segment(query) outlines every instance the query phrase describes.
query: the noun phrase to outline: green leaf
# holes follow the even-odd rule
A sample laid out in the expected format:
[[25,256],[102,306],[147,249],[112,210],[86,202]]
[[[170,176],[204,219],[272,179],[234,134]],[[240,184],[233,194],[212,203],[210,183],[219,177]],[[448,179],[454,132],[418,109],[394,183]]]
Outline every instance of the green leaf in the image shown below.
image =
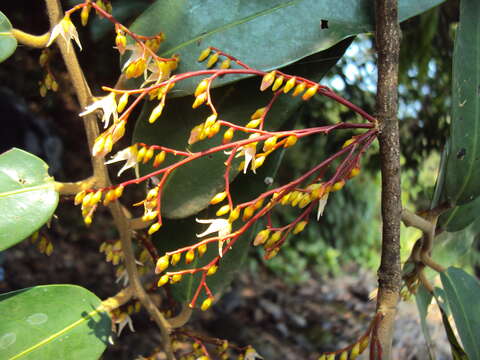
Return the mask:
[[419,313],[421,324],[422,331],[424,335],[426,343],[429,359],[435,359],[434,350],[434,344],[431,337],[426,318],[428,314],[428,308],[430,304],[432,299],[432,295],[427,291],[423,285],[420,285],[416,294],[415,295],[416,303]]
[[15,37],[11,34],[12,26],[10,22],[6,16],[0,11],[0,62],[2,62],[12,55],[15,50],[17,46],[17,41]]
[[458,268],[450,267],[445,271],[440,274],[441,280],[445,291],[445,295],[454,319],[461,340],[465,350],[470,360],[480,360],[480,309],[478,301],[480,297],[480,284],[477,279]]
[[5,249],[25,239],[49,220],[57,206],[59,196],[54,187],[54,179],[48,175],[48,166],[39,158],[22,150],[14,148],[0,155],[0,214],[0,251]]
[[480,2],[476,0],[461,0],[460,5],[460,19],[457,31],[453,59],[452,106],[452,120],[450,141],[451,145],[451,150],[447,160],[446,175],[446,198],[453,204],[464,204],[471,201],[480,195],[480,189],[478,185],[480,181],[480,21]]
[[[358,34],[374,31],[374,15],[373,2],[369,0],[351,0],[347,2],[332,0],[269,0],[255,1],[231,0],[227,1],[207,0],[198,1],[178,0],[158,0],[151,6],[133,23],[131,30],[142,35],[153,35],[163,31],[167,37],[160,49],[160,55],[165,57],[180,53],[181,60],[178,73],[204,69],[206,64],[197,62],[198,55],[204,49],[210,46],[216,47],[227,53],[236,57],[253,68],[268,70],[283,67],[307,56],[327,49],[344,39]],[[402,21],[421,13],[443,2],[443,0],[399,0],[399,19]],[[176,88],[183,91],[176,93],[180,96],[193,93],[195,86],[194,81],[184,81]],[[226,84],[240,77],[229,76],[220,80],[216,85]]]
[[0,295],[0,311],[2,318],[0,325],[0,359],[32,359],[36,360],[65,359],[98,359],[106,347],[111,333],[111,321],[107,313],[98,309],[102,301],[91,292],[81,287],[73,285],[48,285],[29,288]]
[[440,216],[438,224],[441,228],[449,232],[454,232],[459,231],[464,229],[474,221],[479,218],[480,214],[480,196],[474,200],[464,205],[457,206],[450,210]]
[[[183,218],[193,215],[206,207],[212,197],[224,187],[223,175],[227,156],[221,152],[194,161],[181,167],[171,174],[165,185],[162,197],[162,215],[168,218]],[[210,113],[204,108],[192,110],[193,97],[168,98],[163,114],[152,126],[147,120],[156,102],[146,104],[136,124],[133,141],[149,144],[158,144],[180,150],[188,148],[187,143],[191,129],[196,125],[204,121]],[[260,80],[255,78],[241,81],[212,91],[213,101],[222,119],[239,124],[245,124],[256,109],[267,105],[273,95],[271,91],[259,92]],[[319,81],[344,53],[353,39],[346,39],[330,49],[314,55],[286,68],[286,72]],[[294,98],[288,95],[282,95],[277,100],[266,119],[266,129],[277,130],[285,120],[294,113],[302,101],[299,97]],[[197,143],[190,147],[190,151],[201,151],[220,144],[223,130],[217,136]],[[177,161],[182,157],[166,156],[165,166]],[[149,173],[154,169],[145,165],[141,170],[142,175]],[[241,159],[237,159],[232,168],[235,169]],[[232,171],[231,180],[235,177],[237,171]]]

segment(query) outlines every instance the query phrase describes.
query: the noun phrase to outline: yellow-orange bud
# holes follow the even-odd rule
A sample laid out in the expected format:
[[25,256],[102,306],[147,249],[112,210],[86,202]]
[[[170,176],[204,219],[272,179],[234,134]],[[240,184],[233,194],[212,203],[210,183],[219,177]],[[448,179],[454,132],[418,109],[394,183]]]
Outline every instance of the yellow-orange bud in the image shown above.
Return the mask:
[[227,193],[225,192],[219,192],[221,193],[217,193],[210,201],[210,204],[214,205],[219,203],[223,201],[227,196]]
[[151,235],[156,232],[161,228],[161,224],[157,222],[157,223],[152,224],[149,229],[148,232],[149,235]]
[[295,86],[296,82],[296,78],[295,77],[291,77],[286,83],[284,87],[283,91],[285,94],[287,93]]
[[299,208],[303,209],[304,208],[311,203],[311,198],[309,193],[304,193],[300,199],[300,200],[298,204]]
[[349,138],[351,139],[346,140],[342,146],[342,149],[348,146],[354,142],[356,140],[353,138]]
[[232,128],[228,128],[230,129],[226,130],[223,136],[223,140],[222,143],[225,144],[229,143],[232,139],[234,134],[234,129]]
[[295,88],[292,94],[293,97],[297,96],[302,93],[303,93],[306,87],[306,83],[302,82],[303,83],[298,84]]
[[213,114],[208,117],[207,118],[204,125],[206,127],[210,127],[215,124],[216,121],[218,116],[216,115],[218,114]]
[[307,224],[307,221],[299,221],[295,226],[293,231],[292,232],[294,235],[299,233],[303,231]]
[[90,201],[92,206],[96,204],[101,200],[102,196],[102,190],[99,190],[95,192]]
[[272,150],[275,146],[277,142],[278,138],[275,136],[273,136],[264,141],[263,151],[267,152],[268,151]]
[[211,49],[209,48],[207,48],[203,50],[200,54],[197,60],[197,61],[201,62],[205,60],[210,54],[211,53]]
[[265,114],[266,108],[267,107],[263,107],[258,109],[251,115],[251,120],[259,119]]
[[348,353],[349,352],[345,351],[341,353],[340,358],[339,360],[347,360],[348,358]]
[[268,73],[263,76],[260,88],[260,91],[264,91],[265,90],[272,85],[275,79],[275,76],[276,72],[274,71],[272,71]]
[[123,193],[124,187],[125,186],[121,185],[117,187],[116,187],[114,191],[115,197],[115,199],[117,199],[121,197]]
[[350,360],[354,360],[359,356],[360,352],[360,343],[356,343],[351,350],[350,355]]
[[228,219],[230,223],[232,223],[236,220],[237,220],[240,214],[240,209],[241,208],[237,207],[232,211],[230,212],[229,219]]
[[284,145],[285,148],[293,146],[297,141],[298,140],[297,136],[293,135],[289,135],[291,136],[288,136]]
[[220,128],[220,124],[219,122],[215,122],[208,130],[208,137],[210,138],[214,136],[219,132]]
[[207,274],[207,276],[210,276],[215,274],[218,268],[218,266],[214,265],[213,265],[208,269]]
[[124,53],[126,49],[127,41],[126,36],[122,33],[124,32],[117,32],[116,38],[115,39],[115,43],[118,50],[120,54],[122,54]]
[[282,76],[277,77],[274,82],[272,87],[272,91],[275,91],[279,89],[283,83],[284,79],[285,78],[281,75]]
[[308,90],[302,95],[302,99],[306,101],[307,100],[308,100],[315,95],[318,90],[319,86],[318,85],[314,85],[314,86],[308,88]]
[[345,183],[345,180],[341,180],[341,181],[336,182],[332,187],[331,191],[334,192],[340,190],[344,187]]
[[192,106],[193,110],[194,109],[198,107],[204,103],[207,99],[207,93],[203,92],[205,93],[202,93],[196,97],[194,102]]
[[149,123],[151,124],[155,122],[160,116],[162,113],[164,107],[164,103],[162,100],[152,111],[148,120]]
[[216,63],[218,61],[219,55],[219,54],[215,52],[215,53],[210,56],[207,63],[206,67],[209,68],[213,67]]
[[171,259],[171,263],[174,267],[181,259],[181,253],[176,253],[172,255]]
[[222,62],[220,66],[221,69],[226,69],[230,68],[231,62],[232,61],[228,58],[223,61]]
[[199,257],[202,257],[205,253],[207,250],[207,244],[204,244],[200,245],[197,249]]
[[74,205],[78,205],[81,204],[86,194],[86,192],[84,191],[79,191],[75,196],[74,201]]
[[270,230],[266,229],[262,230],[256,235],[256,236],[253,242],[253,246],[258,246],[264,244],[267,240],[269,236],[270,232]]
[[205,92],[208,86],[209,82],[209,80],[208,79],[204,79],[198,84],[194,93],[195,98],[196,97],[200,95],[200,94]]
[[227,205],[223,205],[216,213],[216,216],[222,216],[226,214],[230,211],[230,207],[227,203]]
[[278,254],[279,250],[280,249],[276,248],[266,253],[265,258],[267,260],[269,260],[276,256]]
[[153,157],[154,151],[153,147],[149,147],[144,156],[143,161],[144,165],[146,163]]
[[360,342],[360,351],[358,352],[362,353],[368,346],[370,339],[370,337],[369,336],[365,336]]
[[361,171],[359,167],[356,167],[352,169],[349,174],[349,178],[352,178],[357,176],[360,172]]
[[243,218],[242,216],[243,221],[245,221],[252,217],[254,213],[255,209],[254,206],[248,206],[244,209]]
[[258,157],[253,161],[253,164],[252,169],[254,170],[262,166],[263,165],[266,158],[266,156],[264,155],[262,155]]
[[190,264],[195,258],[195,253],[193,249],[189,249],[191,250],[188,250],[185,256],[185,262],[186,264]]
[[171,277],[170,282],[171,283],[173,284],[178,282],[181,281],[183,276],[180,274],[176,274]]
[[104,146],[103,149],[105,154],[111,152],[113,145],[113,139],[112,135],[108,135],[105,140]]
[[166,152],[162,150],[159,154],[156,155],[154,160],[153,167],[155,168],[159,166],[165,159],[166,155]]
[[157,261],[155,269],[155,273],[158,274],[162,272],[168,268],[169,264],[169,256],[167,255],[163,255],[165,256],[160,257]]
[[205,299],[202,304],[201,307],[201,309],[202,311],[206,311],[212,304],[212,298],[208,297],[210,298]]
[[257,128],[260,124],[261,123],[261,119],[250,120],[246,125],[246,128]]
[[169,280],[169,276],[165,274],[166,275],[161,276],[157,284],[157,287],[161,287],[166,284]]
[[144,157],[147,150],[147,149],[144,145],[138,152],[136,157],[136,161],[139,163],[143,160],[143,156]]
[[89,14],[91,6],[89,5],[82,7],[81,16],[81,22],[83,26],[86,26],[88,22]]

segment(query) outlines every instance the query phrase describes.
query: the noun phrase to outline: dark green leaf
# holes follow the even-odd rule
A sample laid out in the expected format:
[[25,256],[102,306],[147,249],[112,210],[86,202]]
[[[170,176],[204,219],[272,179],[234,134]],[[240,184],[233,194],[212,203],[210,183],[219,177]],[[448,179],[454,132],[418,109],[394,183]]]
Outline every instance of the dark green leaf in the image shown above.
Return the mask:
[[12,26],[10,22],[6,16],[0,11],[0,62],[2,62],[12,55],[15,50],[17,46],[17,41],[15,37],[11,34]]
[[452,209],[441,215],[438,225],[443,229],[449,232],[454,232],[459,231],[464,229],[474,221],[479,218],[480,214],[480,198],[476,198],[476,199],[464,205],[457,206]]
[[473,200],[480,194],[480,189],[478,185],[480,181],[480,21],[480,2],[476,0],[461,0],[460,5],[460,20],[457,30],[453,60],[452,108],[451,143],[451,150],[447,160],[445,189],[447,199],[453,204],[464,204]]
[[[224,185],[223,174],[225,169],[224,162],[228,157],[222,152],[202,158],[183,166],[170,175],[164,189],[162,200],[162,215],[168,218],[183,218],[193,215],[206,207],[214,194],[221,190]],[[203,109],[192,110],[193,97],[187,97],[167,99],[165,110],[161,117],[152,125],[148,124],[147,120],[152,109],[156,104],[147,103],[137,122],[134,134],[134,142],[143,142],[149,144],[158,144],[180,150],[187,149],[187,142],[191,129],[196,125],[204,121],[210,113]],[[258,108],[267,105],[273,95],[271,91],[259,92],[259,79],[247,79],[222,88],[214,89],[212,93],[214,103],[222,119],[243,125],[249,120],[252,113]],[[344,53],[353,39],[347,39],[328,50],[311,56],[285,69],[286,72],[319,81]],[[272,108],[266,120],[266,128],[270,130],[277,130],[285,120],[294,113],[302,100],[288,95],[281,95]],[[216,136],[193,145],[190,151],[201,151],[221,143],[223,131]],[[146,174],[151,172],[152,168],[142,166],[141,173]],[[168,156],[165,164],[169,164],[179,160]],[[231,180],[236,176],[234,171]]]
[[445,295],[454,319],[461,340],[470,360],[480,360],[480,307],[478,301],[480,297],[480,284],[477,279],[458,268],[451,267],[440,274],[442,283],[445,291]]
[[30,359],[39,360],[62,359],[66,360],[83,359],[98,359],[106,347],[111,331],[111,321],[107,313],[98,309],[102,301],[91,292],[78,286],[70,285],[50,285],[46,286],[38,286],[0,295],[0,311],[2,318],[0,325],[0,359]]
[[[197,62],[198,54],[210,45],[236,57],[253,68],[267,70],[283,67],[307,56],[329,48],[345,38],[362,33],[374,31],[374,14],[373,3],[369,0],[352,0],[347,2],[331,0],[273,0],[251,1],[234,0],[226,1],[209,0],[197,1],[177,0],[157,1],[140,16],[130,28],[141,35],[153,35],[163,31],[167,38],[160,50],[160,55],[165,57],[174,54],[180,54],[181,58],[179,73],[204,69],[205,64]],[[400,22],[440,4],[443,0],[399,0],[399,16]],[[177,87],[183,91],[176,93],[180,96],[193,93],[196,85],[191,81],[184,81]],[[225,77],[216,84],[219,85],[234,81],[237,77]]]
[[49,220],[57,206],[59,196],[54,187],[54,180],[48,175],[48,166],[39,158],[22,150],[14,148],[0,155],[0,214],[0,251],[5,249],[25,239]]
[[434,344],[431,337],[426,318],[428,314],[428,308],[430,304],[432,299],[432,295],[425,289],[422,284],[418,289],[418,290],[415,296],[417,308],[418,308],[420,317],[422,331],[424,335],[426,343],[429,359],[433,359],[435,358],[433,350],[434,348]]

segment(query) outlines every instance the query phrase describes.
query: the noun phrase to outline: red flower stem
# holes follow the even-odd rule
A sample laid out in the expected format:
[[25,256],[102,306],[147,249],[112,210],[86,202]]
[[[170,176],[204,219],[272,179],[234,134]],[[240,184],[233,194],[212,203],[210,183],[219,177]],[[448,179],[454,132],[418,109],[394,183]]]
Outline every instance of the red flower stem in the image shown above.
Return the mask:
[[282,92],[282,90],[277,90],[274,95],[270,101],[266,106],[264,114],[262,114],[261,118],[261,122],[259,128],[261,130],[263,130],[264,125],[264,121],[266,117],[272,106]]
[[214,47],[210,47],[210,49],[214,50],[216,52],[220,55],[228,58],[236,63],[240,66],[246,69],[253,69],[235,57],[224,52],[219,49]]
[[228,203],[231,211],[233,211],[233,203],[230,191],[230,187],[229,183],[230,183],[229,177],[230,175],[231,163],[238,149],[238,147],[234,147],[231,152],[225,164],[226,168],[224,173],[225,185],[225,192],[227,193]]
[[191,154],[192,153],[177,150],[162,146],[156,145],[150,145],[143,143],[137,143],[138,146],[152,148],[155,150],[164,151],[168,153],[172,153],[174,155],[190,156]]

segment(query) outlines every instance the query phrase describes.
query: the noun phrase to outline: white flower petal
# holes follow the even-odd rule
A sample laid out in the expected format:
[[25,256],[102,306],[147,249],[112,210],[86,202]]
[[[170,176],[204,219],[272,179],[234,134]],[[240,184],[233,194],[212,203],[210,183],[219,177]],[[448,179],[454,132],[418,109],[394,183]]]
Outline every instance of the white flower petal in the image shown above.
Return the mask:
[[329,193],[327,193],[321,197],[318,202],[317,218],[317,222],[323,214],[324,210],[328,200]]

